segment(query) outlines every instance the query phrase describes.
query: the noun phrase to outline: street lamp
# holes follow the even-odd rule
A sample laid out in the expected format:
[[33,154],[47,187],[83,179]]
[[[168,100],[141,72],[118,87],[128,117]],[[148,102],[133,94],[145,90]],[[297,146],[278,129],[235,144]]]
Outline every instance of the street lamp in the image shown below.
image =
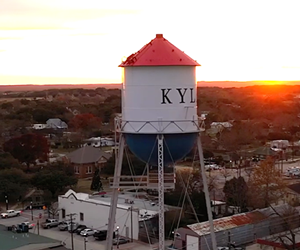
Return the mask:
[[8,210],[8,199],[7,195],[5,195],[6,205],[6,210]]
[[117,233],[117,249],[119,249],[119,226],[117,226],[117,231],[116,229]]
[[32,200],[30,203],[31,217],[32,222],[33,220],[33,211]]

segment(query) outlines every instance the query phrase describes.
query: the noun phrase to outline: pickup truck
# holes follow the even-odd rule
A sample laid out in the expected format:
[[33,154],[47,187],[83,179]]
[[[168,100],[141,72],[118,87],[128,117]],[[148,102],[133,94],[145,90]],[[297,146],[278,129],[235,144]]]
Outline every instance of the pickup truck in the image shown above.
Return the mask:
[[60,231],[64,231],[68,230],[68,228],[71,223],[68,221],[65,221],[61,222],[58,226],[58,227]]
[[48,227],[48,229],[52,227],[57,227],[59,225],[59,221],[56,219],[46,219],[46,220],[45,222],[41,224],[42,228],[47,229]]
[[21,212],[22,211],[9,210],[5,211],[7,212],[1,213],[1,218],[8,218],[13,217],[20,216]]

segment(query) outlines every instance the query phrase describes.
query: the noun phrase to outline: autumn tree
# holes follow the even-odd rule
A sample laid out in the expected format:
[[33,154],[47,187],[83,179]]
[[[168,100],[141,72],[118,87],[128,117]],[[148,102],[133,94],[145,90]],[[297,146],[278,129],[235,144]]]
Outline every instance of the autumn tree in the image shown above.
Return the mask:
[[101,125],[102,123],[100,118],[95,116],[94,115],[89,113],[84,113],[86,114],[79,114],[74,117],[69,123],[70,127],[75,129],[77,131],[82,133],[86,136],[92,131],[101,129]]
[[72,168],[59,162],[60,163],[51,164],[45,167],[33,176],[31,180],[32,185],[39,189],[52,192],[51,193],[53,199],[57,193],[60,192],[64,191],[65,188],[71,188],[71,187],[76,185],[78,180],[74,174],[74,172]]
[[26,163],[28,170],[31,164],[36,164],[37,159],[42,162],[49,160],[48,159],[49,147],[47,139],[43,136],[38,134],[28,133],[30,134],[25,134],[18,137],[12,138],[4,143],[3,146],[4,151],[9,153],[22,164],[22,163]]
[[283,198],[285,185],[283,181],[281,176],[280,169],[276,168],[274,159],[270,157],[265,160],[260,162],[260,165],[256,167],[253,171],[251,176],[248,182],[249,192],[248,192],[250,200],[251,205],[255,208],[259,208],[268,207],[270,204],[278,202],[282,196]]
[[244,146],[247,145],[253,144],[255,140],[255,129],[250,122],[245,122],[235,121],[230,129],[223,129],[220,133],[218,143],[224,148],[230,151],[234,151],[239,149]]

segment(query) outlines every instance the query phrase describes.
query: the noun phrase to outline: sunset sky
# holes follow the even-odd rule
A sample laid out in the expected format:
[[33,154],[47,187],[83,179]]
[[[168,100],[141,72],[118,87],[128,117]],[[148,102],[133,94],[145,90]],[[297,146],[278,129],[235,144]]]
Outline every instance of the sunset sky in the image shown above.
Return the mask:
[[300,37],[299,33],[300,15],[300,0],[284,0],[188,0],[182,1],[154,0],[150,1],[136,0],[79,0],[1,0],[0,5],[0,84],[55,84],[98,83],[121,83],[121,71],[118,66],[123,58],[137,51],[159,33],[202,65],[197,70],[197,81],[213,81],[228,80],[237,81],[260,80],[300,80]]

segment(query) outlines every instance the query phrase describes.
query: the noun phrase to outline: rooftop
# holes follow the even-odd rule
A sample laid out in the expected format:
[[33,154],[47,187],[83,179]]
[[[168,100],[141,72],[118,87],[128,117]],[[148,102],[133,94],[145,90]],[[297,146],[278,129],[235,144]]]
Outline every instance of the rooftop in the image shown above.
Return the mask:
[[[237,214],[231,216],[225,217],[220,218],[213,221],[214,227],[214,231],[217,232],[227,230],[241,226],[249,224],[254,224],[269,218],[278,217],[270,207],[262,209],[256,210],[250,212]],[[210,234],[210,225],[208,221],[192,224],[186,226],[189,228],[200,236]],[[277,212],[282,216],[287,214],[296,213],[296,209],[295,211],[291,206],[285,204],[281,205],[278,205],[274,207]]]
[[[132,207],[134,209],[138,209],[140,212],[140,214],[156,215],[158,213],[159,209],[157,200],[148,200],[146,193],[142,192],[137,193],[135,192],[130,192],[122,193],[124,192],[118,194],[118,203],[117,207],[122,209],[128,210]],[[110,206],[111,200],[111,194],[97,195],[90,195],[82,193],[77,193],[70,189],[66,194],[60,196],[67,198],[71,195],[75,196],[77,200],[80,200],[88,202],[92,202],[105,205]],[[165,205],[165,211],[176,209],[173,207]]]
[[149,43],[144,46],[137,52],[131,55],[120,65],[121,67],[136,66],[201,66],[196,61],[191,58],[164,38],[162,34],[157,34],[155,39],[151,40]]
[[82,147],[68,154],[67,156],[71,162],[77,164],[81,164],[94,163],[99,161],[102,157],[106,159],[107,161],[111,156],[111,155],[105,152],[100,149],[90,146],[84,146],[86,147]]
[[15,233],[11,231],[8,231],[6,226],[2,225],[0,225],[0,234],[1,250],[14,250],[12,249],[21,250],[34,250],[47,249],[47,248],[60,245],[59,241],[42,236],[36,234],[30,233]]

